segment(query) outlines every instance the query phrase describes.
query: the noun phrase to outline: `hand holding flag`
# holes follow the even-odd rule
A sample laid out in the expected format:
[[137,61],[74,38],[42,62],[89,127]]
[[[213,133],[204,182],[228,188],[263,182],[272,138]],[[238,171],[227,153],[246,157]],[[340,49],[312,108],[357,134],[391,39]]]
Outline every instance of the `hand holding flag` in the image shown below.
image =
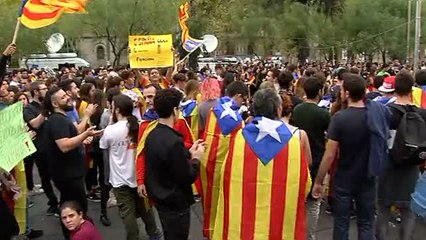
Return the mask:
[[18,18],[12,43],[16,43],[17,34],[21,23],[25,26],[31,29],[35,29],[45,27],[54,23],[58,20],[62,13],[85,13],[85,5],[88,0],[22,0],[21,8],[20,9]]

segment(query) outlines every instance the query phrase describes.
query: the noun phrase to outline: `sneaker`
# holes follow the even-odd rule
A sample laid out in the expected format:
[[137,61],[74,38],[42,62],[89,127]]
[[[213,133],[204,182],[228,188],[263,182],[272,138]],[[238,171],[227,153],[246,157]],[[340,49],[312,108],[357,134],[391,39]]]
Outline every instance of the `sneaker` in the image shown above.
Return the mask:
[[107,215],[106,214],[102,214],[100,217],[100,220],[103,226],[111,226],[111,223]]
[[49,206],[49,207],[46,214],[48,216],[52,216],[59,217],[59,208],[56,206]]
[[328,205],[325,211],[326,214],[328,215],[332,215],[333,213],[333,208],[329,205]]
[[163,236],[163,233],[158,230],[158,233],[154,235],[149,237],[149,240],[161,240]]
[[107,202],[107,208],[109,208],[117,206],[117,201],[115,197],[110,197]]
[[44,192],[45,191],[41,188],[38,188],[34,187],[33,190],[29,191],[28,194],[29,196],[33,196],[43,194]]
[[96,195],[97,194],[91,193],[88,195],[87,196],[87,200],[98,203],[99,202],[101,202],[101,198]]
[[27,238],[32,239],[41,238],[39,237],[43,236],[43,232],[42,230],[38,230],[30,229],[28,233],[26,234]]
[[395,221],[400,224],[402,223],[402,218],[400,214],[399,213],[396,217],[395,215]]
[[354,212],[356,211],[351,211],[350,218],[351,219],[356,219],[357,217],[356,213]]
[[193,196],[195,202],[200,202],[201,200],[201,199],[200,195],[197,194]]

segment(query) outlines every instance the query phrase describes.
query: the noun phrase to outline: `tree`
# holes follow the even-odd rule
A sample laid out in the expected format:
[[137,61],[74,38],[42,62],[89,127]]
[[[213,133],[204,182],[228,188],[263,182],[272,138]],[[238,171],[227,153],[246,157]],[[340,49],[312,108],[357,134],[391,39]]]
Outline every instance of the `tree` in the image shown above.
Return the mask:
[[99,0],[97,1],[91,1],[88,5],[87,9],[89,13],[85,16],[77,19],[88,33],[93,33],[98,37],[106,37],[111,46],[114,57],[113,65],[119,65],[122,57],[128,47],[128,35],[160,34],[171,33],[175,31],[177,22],[178,3],[172,1],[150,0],[123,0],[117,1]]

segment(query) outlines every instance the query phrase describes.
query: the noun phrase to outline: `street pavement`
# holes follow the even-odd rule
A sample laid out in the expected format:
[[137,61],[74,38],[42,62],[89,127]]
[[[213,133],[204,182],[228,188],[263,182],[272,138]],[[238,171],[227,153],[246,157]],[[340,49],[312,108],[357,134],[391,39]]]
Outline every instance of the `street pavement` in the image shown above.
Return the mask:
[[[31,199],[34,203],[33,207],[29,209],[29,216],[31,227],[34,229],[44,230],[44,236],[38,239],[43,240],[63,240],[59,219],[53,216],[46,216],[47,205],[47,199],[44,194],[39,194],[41,195],[32,196]],[[125,240],[126,238],[124,226],[119,216],[117,207],[108,208],[108,214],[112,223],[111,227],[105,227],[101,224],[99,219],[100,211],[100,203],[93,203],[89,201],[89,210],[88,214],[95,222],[96,226],[101,233],[104,240]],[[202,208],[200,203],[197,203],[192,207],[190,235],[189,240],[202,240]],[[326,214],[322,210],[317,231],[317,240],[332,240],[332,217]],[[426,223],[419,220],[415,230],[415,236],[413,240],[426,240]],[[350,239],[357,239],[356,228],[356,220],[351,220]],[[139,219],[141,239],[143,240],[148,240],[143,224]],[[398,236],[397,232],[400,224],[396,224],[396,227],[392,228],[390,236]],[[36,173],[34,177],[36,182],[40,182]],[[391,238],[388,240],[397,240],[397,238]]]

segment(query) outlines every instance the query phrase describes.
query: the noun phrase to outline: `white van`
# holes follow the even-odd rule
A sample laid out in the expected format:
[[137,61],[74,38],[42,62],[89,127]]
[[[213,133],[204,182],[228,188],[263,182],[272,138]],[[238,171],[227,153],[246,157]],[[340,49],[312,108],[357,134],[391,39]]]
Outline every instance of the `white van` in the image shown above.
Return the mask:
[[21,59],[19,64],[20,68],[29,68],[33,67],[49,69],[59,69],[63,66],[85,67],[89,67],[91,65],[87,61],[81,58],[78,58],[76,53],[50,53],[46,54],[31,54],[28,56]]

